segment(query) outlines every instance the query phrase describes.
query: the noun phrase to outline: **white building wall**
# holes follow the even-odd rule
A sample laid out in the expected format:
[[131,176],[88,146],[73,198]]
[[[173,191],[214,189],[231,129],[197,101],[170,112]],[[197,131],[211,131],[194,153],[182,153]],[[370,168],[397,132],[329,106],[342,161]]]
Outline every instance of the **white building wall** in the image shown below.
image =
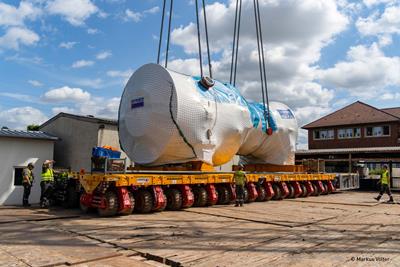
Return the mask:
[[23,186],[14,186],[14,167],[24,167],[31,162],[35,164],[34,173],[35,178],[30,197],[29,199],[30,203],[39,203],[40,199],[40,192],[41,168],[44,161],[48,159],[53,159],[54,142],[52,141],[31,139],[0,137],[0,205],[22,205]]

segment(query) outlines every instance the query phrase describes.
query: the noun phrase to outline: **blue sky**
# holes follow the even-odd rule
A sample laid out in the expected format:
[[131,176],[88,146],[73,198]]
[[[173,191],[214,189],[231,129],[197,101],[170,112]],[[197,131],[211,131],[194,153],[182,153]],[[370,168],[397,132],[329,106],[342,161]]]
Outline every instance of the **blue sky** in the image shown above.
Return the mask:
[[[118,109],[119,99],[126,81],[137,67],[156,60],[162,4],[162,0],[68,0],[30,0],[18,1],[2,0],[0,4],[0,125],[12,128],[23,128],[29,123],[41,123],[61,111],[115,118]],[[359,99],[378,107],[400,106],[400,0],[367,0],[361,1],[335,0],[260,0],[271,98],[286,103],[293,108],[301,125]],[[190,74],[199,74],[196,50],[195,11],[193,0],[175,1],[174,10],[170,68]],[[210,42],[215,76],[223,80],[228,79],[234,8],[232,1],[224,0],[215,1],[207,0],[207,8],[210,31]],[[243,0],[244,12],[239,60],[239,88],[245,96],[259,101],[258,66],[253,54],[256,50],[251,0]],[[305,142],[305,135],[303,131],[300,135],[300,143]]]

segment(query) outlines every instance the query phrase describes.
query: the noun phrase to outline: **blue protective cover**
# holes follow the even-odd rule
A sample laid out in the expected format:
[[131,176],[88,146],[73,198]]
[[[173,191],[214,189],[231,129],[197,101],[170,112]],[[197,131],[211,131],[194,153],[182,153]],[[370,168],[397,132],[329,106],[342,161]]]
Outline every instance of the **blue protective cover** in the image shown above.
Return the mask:
[[108,149],[100,147],[94,147],[92,150],[92,156],[97,157],[115,158],[120,158],[121,152],[119,151],[115,151]]
[[[264,107],[262,103],[251,102],[246,100],[241,94],[239,90],[230,84],[228,83],[222,83],[216,80],[214,80],[215,83],[211,91],[206,88],[198,81],[202,78],[198,76],[194,76],[193,79],[199,92],[205,97],[210,100],[219,103],[232,103],[247,107],[249,110],[254,128],[258,128],[261,121],[263,131],[266,131],[267,127],[272,128],[273,132],[277,131],[277,125],[273,115],[269,110],[268,106],[265,106],[266,117],[264,114]],[[270,112],[269,125],[265,118],[269,115]]]

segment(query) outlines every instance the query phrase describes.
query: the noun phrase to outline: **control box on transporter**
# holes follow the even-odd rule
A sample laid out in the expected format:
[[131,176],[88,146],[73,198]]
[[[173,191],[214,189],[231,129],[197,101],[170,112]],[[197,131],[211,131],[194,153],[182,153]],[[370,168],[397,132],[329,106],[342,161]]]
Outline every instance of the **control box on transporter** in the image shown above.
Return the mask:
[[235,192],[233,184],[233,172],[216,172],[213,167],[227,163],[236,155],[240,155],[240,162],[245,168],[247,179],[245,190],[246,202],[324,194],[334,191],[332,184],[333,176],[319,173],[311,174],[305,173],[302,166],[294,166],[294,153],[297,136],[297,122],[293,113],[287,106],[281,103],[271,102],[269,106],[248,101],[232,85],[209,79],[189,76],[172,71],[156,64],[147,64],[138,69],[129,80],[122,95],[119,111],[119,135],[121,147],[135,164],[134,168],[110,171],[105,168],[102,172],[82,173],[78,176],[85,191],[81,198],[81,208],[86,209],[92,207],[97,208],[101,215],[129,214],[135,211],[143,213],[168,209],[174,210],[195,206],[204,206],[218,204],[227,204],[235,200]]

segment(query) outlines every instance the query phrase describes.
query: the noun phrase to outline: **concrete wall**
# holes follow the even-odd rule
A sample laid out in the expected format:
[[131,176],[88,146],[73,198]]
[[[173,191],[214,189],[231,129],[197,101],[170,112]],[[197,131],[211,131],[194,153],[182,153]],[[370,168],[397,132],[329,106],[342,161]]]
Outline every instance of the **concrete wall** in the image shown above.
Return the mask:
[[14,167],[25,167],[28,163],[32,162],[35,164],[34,173],[35,178],[30,197],[30,203],[39,203],[40,199],[40,193],[41,167],[44,161],[48,159],[53,159],[54,142],[50,141],[30,139],[0,137],[0,205],[22,205],[23,186],[14,186]]
[[[55,145],[54,159],[56,160],[55,166],[60,167],[67,168],[71,167],[72,171],[80,171],[82,168],[89,172],[91,168],[91,158],[92,148],[96,146],[103,146],[108,145],[120,149],[118,133],[118,130],[116,125],[105,124],[94,122],[85,121],[77,119],[65,117],[60,117],[41,128],[41,130],[59,137],[61,140],[57,141]],[[121,158],[127,158],[126,154],[122,151]],[[130,165],[130,160],[128,159],[126,164]]]
[[98,142],[98,134],[99,124],[80,120],[65,117],[61,117],[46,125],[40,129],[43,131],[52,134],[60,138],[62,140],[57,141],[55,145],[54,156],[55,162],[56,160],[55,166],[59,167],[70,168],[74,171],[78,171],[82,168],[89,172],[91,168],[91,152],[93,147],[97,146]]

